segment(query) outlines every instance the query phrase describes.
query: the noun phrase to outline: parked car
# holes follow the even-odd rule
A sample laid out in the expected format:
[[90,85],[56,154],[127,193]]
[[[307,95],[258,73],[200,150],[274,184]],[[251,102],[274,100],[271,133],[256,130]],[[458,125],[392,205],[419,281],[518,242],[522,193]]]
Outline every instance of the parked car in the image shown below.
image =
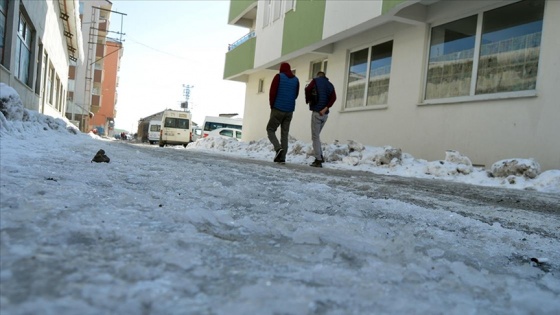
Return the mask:
[[209,132],[208,136],[216,136],[229,138],[233,138],[240,141],[242,137],[242,131],[237,129],[229,128],[218,128],[220,129],[216,129]]

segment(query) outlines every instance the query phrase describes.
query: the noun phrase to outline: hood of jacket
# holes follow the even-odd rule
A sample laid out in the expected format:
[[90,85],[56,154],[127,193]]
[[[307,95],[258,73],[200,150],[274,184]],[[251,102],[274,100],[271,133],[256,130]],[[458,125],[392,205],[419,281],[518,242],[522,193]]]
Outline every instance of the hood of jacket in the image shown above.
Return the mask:
[[294,77],[294,75],[292,71],[291,72],[291,67],[289,63],[283,62],[285,63],[281,63],[279,72],[282,73],[283,73],[289,77],[290,78]]

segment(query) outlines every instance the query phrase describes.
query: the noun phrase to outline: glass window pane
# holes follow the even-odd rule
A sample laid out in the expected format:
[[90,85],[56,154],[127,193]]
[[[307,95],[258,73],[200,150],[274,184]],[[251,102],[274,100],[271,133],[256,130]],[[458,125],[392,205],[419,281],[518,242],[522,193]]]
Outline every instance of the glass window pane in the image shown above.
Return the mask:
[[346,108],[353,108],[365,105],[364,104],[364,100],[366,83],[368,55],[369,48],[367,48],[350,54],[350,62],[348,76],[348,81],[346,103]]
[[312,64],[312,70],[311,68],[310,78],[314,78],[321,69],[321,63],[323,62],[316,62]]
[[164,127],[173,128],[175,127],[175,119],[173,118],[166,118],[164,122]]
[[444,98],[469,95],[471,82],[472,73],[473,55],[475,43],[477,19],[476,15],[432,28],[426,91],[426,99]]
[[0,0],[0,4],[2,7],[0,9],[0,63],[3,63],[3,58],[5,42],[5,36],[6,28],[5,30],[6,22],[6,13],[5,15],[6,10],[3,6],[7,6],[7,4],[6,0]]
[[390,77],[392,54],[393,40],[385,43],[372,47],[372,55],[370,63],[370,70],[368,92],[367,105],[374,105],[387,104]]
[[535,0],[531,1],[524,1],[486,12],[483,16],[482,40],[478,70],[476,94],[482,94],[535,89],[539,59],[544,6],[544,1]]
[[271,5],[271,1],[273,0],[265,0],[264,8],[263,23],[263,28],[269,25],[270,17]]
[[18,40],[17,44],[16,42],[15,62],[15,66],[14,73],[17,78],[20,78],[20,74],[19,73],[20,69],[21,53],[21,47],[22,45],[20,41]]
[[281,13],[282,1],[273,1],[273,6],[274,4],[273,11],[273,21],[275,21],[279,19],[281,15]]
[[0,13],[4,13],[2,14],[7,15],[7,12],[8,0],[0,0]]
[[189,129],[189,120],[187,119],[176,119],[176,128],[185,129]]
[[233,137],[233,131],[231,130],[222,130],[221,132],[220,130],[220,135],[231,137]]

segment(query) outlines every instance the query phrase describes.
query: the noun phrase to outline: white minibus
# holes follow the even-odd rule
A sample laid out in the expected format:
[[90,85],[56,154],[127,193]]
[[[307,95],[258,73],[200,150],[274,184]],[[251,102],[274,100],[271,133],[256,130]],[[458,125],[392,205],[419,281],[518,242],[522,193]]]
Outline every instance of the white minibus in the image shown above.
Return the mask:
[[210,132],[216,129],[223,128],[231,128],[235,129],[242,130],[243,121],[242,119],[225,117],[206,116],[204,123],[202,127],[203,131],[203,136],[204,138],[208,136]]
[[162,147],[169,144],[172,145],[182,145],[185,147],[192,141],[191,134],[192,124],[191,113],[185,111],[169,110],[165,110],[163,113],[159,141],[159,146]]
[[148,133],[148,141],[150,144],[154,144],[154,143],[159,141],[160,135],[161,125],[161,121],[159,120],[152,120],[149,122]]

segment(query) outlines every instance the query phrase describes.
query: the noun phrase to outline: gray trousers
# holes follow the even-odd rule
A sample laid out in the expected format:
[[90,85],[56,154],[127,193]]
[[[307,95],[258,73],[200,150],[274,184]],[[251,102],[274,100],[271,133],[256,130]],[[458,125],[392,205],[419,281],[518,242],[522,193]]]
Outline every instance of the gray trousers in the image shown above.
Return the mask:
[[320,137],[320,134],[328,118],[328,114],[321,116],[319,112],[313,111],[311,117],[311,130],[312,142],[314,153],[315,158],[318,160],[323,160],[323,155]]
[[[281,158],[284,161],[288,150],[288,139],[290,126],[293,115],[293,112],[284,112],[273,108],[271,111],[269,121],[266,128],[267,132],[268,138],[274,147],[275,152],[276,151],[281,148],[283,151]],[[280,126],[281,130],[281,136],[280,143],[276,135],[276,131]]]

